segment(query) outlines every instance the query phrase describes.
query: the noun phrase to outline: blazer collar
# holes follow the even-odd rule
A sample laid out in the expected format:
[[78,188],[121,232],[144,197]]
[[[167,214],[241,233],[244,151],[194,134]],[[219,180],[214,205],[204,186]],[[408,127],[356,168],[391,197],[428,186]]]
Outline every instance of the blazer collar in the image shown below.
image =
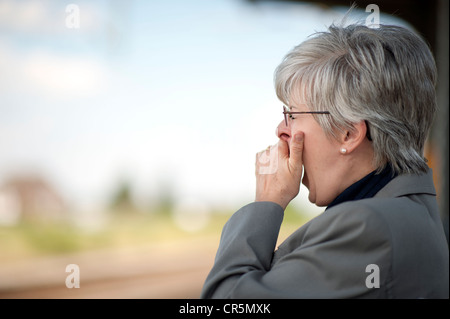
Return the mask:
[[425,194],[436,195],[436,191],[434,186],[432,169],[430,167],[427,172],[419,175],[415,174],[410,174],[400,175],[395,178],[391,181],[373,197],[398,197],[413,194]]

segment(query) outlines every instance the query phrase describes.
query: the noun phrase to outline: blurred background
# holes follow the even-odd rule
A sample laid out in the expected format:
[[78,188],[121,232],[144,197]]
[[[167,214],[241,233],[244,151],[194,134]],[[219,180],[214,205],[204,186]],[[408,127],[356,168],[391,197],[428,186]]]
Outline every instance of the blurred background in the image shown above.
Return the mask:
[[[277,141],[274,130],[282,118],[281,107],[273,88],[273,71],[287,52],[314,32],[325,31],[329,24],[340,20],[349,7],[348,1],[309,1],[181,0],[159,1],[130,0],[90,1],[0,0],[0,298],[197,298],[214,259],[223,225],[233,212],[254,199],[254,154]],[[438,90],[440,112],[427,145],[427,156],[434,171],[439,203],[448,234],[448,68],[448,1],[376,1],[381,11],[380,22],[403,25],[420,33],[429,43],[437,59],[440,79]],[[307,202],[307,190],[302,187],[299,195],[288,208],[279,241],[323,210]],[[66,278],[72,274],[65,269],[68,264],[78,264],[80,272],[80,288],[66,288]],[[370,14],[364,10],[372,1],[356,1],[358,8],[352,13],[352,21],[365,21]]]

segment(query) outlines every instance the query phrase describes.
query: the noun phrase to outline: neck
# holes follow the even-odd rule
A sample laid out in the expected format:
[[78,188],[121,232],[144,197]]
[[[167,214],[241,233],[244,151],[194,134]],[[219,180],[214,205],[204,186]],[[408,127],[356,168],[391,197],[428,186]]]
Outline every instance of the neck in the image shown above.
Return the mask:
[[343,170],[343,178],[341,179],[343,182],[340,186],[340,190],[341,192],[354,183],[358,181],[376,169],[373,162],[374,152],[371,141],[366,140],[356,149],[352,153],[345,156],[344,160],[346,161],[345,166],[346,169]]

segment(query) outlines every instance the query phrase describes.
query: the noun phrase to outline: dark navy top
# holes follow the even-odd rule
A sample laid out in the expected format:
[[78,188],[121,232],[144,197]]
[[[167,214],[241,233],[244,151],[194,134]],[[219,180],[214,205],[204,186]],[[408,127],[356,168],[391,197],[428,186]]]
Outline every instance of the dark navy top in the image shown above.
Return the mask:
[[367,175],[363,178],[350,186],[346,189],[329,205],[328,205],[327,209],[331,207],[347,201],[357,200],[362,199],[369,198],[373,197],[376,193],[389,183],[391,180],[397,176],[392,169],[390,164],[387,164],[383,171],[378,174],[374,171]]

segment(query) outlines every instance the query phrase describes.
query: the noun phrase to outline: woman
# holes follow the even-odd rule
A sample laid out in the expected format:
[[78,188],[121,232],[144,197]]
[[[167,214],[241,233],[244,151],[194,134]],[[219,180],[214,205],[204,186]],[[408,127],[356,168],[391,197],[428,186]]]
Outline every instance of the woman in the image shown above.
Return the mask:
[[[202,293],[202,298],[449,298],[449,262],[448,247],[438,212],[432,175],[423,156],[425,140],[436,110],[435,90],[436,70],[433,57],[427,45],[414,33],[398,26],[383,26],[373,29],[360,25],[342,27],[332,25],[327,32],[317,34],[293,49],[285,58],[275,72],[275,84],[278,97],[286,105],[283,109],[284,118],[277,128],[279,143],[258,154],[256,164],[256,201],[243,207],[233,215],[224,227],[214,266],[206,280]],[[309,201],[319,206],[328,206],[324,212],[300,228],[274,251],[285,208],[298,193],[300,181],[309,189]]]

